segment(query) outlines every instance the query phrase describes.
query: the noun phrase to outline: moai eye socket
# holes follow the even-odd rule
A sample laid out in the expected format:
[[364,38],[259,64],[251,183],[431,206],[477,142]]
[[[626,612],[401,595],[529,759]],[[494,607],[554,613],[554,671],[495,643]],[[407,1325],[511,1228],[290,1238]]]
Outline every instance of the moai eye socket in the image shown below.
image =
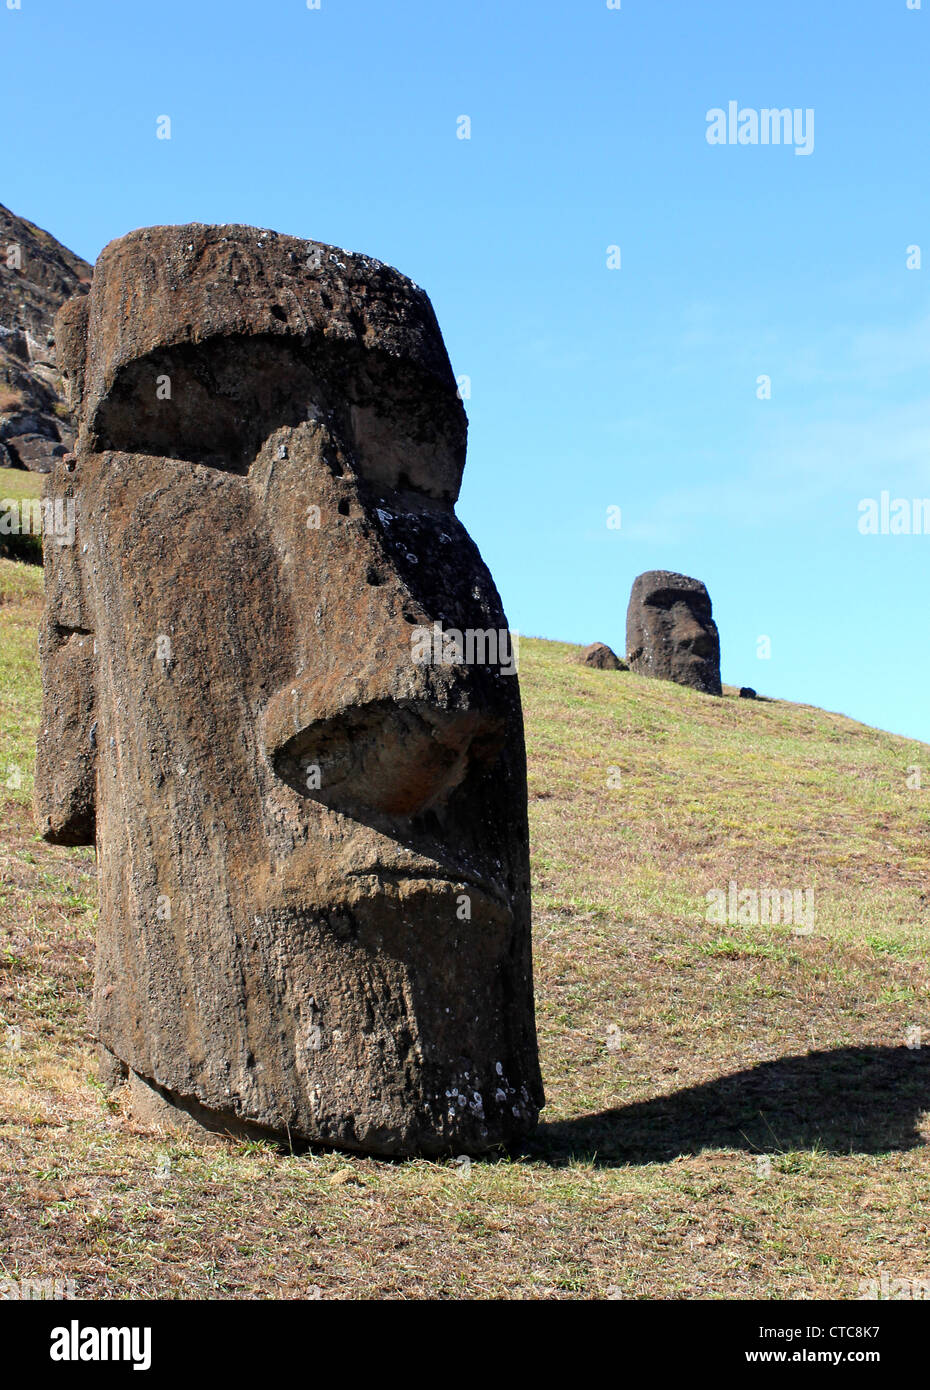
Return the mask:
[[143,454],[188,461],[244,474],[268,435],[281,426],[294,427],[321,409],[325,392],[309,364],[285,341],[268,336],[231,337],[161,348],[123,366],[98,409],[92,425],[95,450]]
[[282,427],[293,428],[310,419],[324,421],[353,459],[358,473],[374,486],[390,490],[408,488],[441,500],[454,501],[464,463],[465,421],[460,406],[421,373],[403,370],[397,363],[368,360],[350,349],[270,335],[232,336],[160,348],[122,366],[92,419],[93,448],[182,460],[245,474],[267,438]]
[[89,317],[73,324],[63,317],[69,386],[79,399],[85,449],[184,459],[244,474],[272,432],[322,417],[358,475],[381,489],[411,488],[439,502],[455,502],[464,465],[467,424],[452,371],[429,300],[417,286],[380,262],[250,230],[150,228],[112,243],[96,269]]

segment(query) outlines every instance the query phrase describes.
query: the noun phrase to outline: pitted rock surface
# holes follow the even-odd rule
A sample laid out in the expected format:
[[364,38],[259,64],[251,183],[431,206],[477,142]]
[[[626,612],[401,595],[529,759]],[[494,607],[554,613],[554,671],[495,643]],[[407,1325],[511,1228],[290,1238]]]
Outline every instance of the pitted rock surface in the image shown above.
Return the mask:
[[53,324],[57,310],[75,294],[85,292],[90,283],[91,267],[46,232],[0,205],[0,467],[21,467],[34,471],[49,472],[55,459],[65,454],[72,446],[73,434],[56,364]]
[[494,582],[453,510],[465,457],[466,416],[427,295],[397,271],[362,256],[248,227],[144,228],[110,244],[99,257],[90,295],[63,308],[55,332],[78,427],[76,458],[56,463],[50,496],[75,508],[74,545],[46,536],[47,601],[41,639],[44,698],[36,780],[38,818],[50,841],[97,844],[101,898],[93,1015],[111,1074],[125,1073],[158,1112],[210,1130],[259,1134],[386,1154],[470,1152],[517,1139],[533,1128],[542,1102],[533,1009],[525,753],[518,679],[494,665],[417,663],[411,637],[425,628],[507,630]]

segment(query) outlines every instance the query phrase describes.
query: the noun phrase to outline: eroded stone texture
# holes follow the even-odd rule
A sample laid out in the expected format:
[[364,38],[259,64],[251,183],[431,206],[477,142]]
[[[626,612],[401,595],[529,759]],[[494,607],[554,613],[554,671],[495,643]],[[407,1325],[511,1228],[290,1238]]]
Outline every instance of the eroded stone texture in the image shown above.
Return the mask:
[[0,206],[0,467],[19,467],[48,473],[55,458],[64,455],[74,442],[71,426],[60,392],[61,384],[56,362],[53,322],[56,313],[69,297],[83,292],[90,282],[91,267],[40,228]]
[[44,701],[37,770],[37,809],[46,839],[99,846],[100,908],[94,1010],[100,1044],[156,1109],[220,1131],[262,1133],[387,1154],[477,1151],[526,1134],[542,1103],[533,1012],[525,758],[518,681],[495,666],[416,664],[410,636],[417,628],[506,629],[492,578],[453,511],[465,457],[466,419],[428,297],[397,271],[357,255],[242,226],[145,228],[108,245],[99,259],[87,301],[64,307],[55,331],[79,426],[75,459],[56,463],[49,489],[75,505],[75,545],[46,544],[48,583],[42,646]]
[[632,586],[627,616],[627,659],[632,670],[643,675],[672,681],[715,696],[721,694],[719,633],[712,616],[711,600],[704,584],[698,580],[667,571],[652,571],[639,575]]
[[580,663],[595,669],[605,669],[623,671],[629,669],[625,662],[621,661],[611,648],[604,643],[596,642],[584,648],[579,657]]

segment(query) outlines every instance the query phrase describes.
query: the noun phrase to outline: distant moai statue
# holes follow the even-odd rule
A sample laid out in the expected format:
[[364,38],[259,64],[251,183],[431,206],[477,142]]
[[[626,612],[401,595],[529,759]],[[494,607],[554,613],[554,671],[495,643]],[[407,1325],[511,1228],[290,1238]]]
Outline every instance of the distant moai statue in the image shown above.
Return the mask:
[[711,601],[705,585],[700,581],[680,574],[664,571],[652,571],[639,575],[633,585],[627,613],[627,659],[632,670],[643,675],[672,681],[712,695],[721,695],[719,631],[713,619]]

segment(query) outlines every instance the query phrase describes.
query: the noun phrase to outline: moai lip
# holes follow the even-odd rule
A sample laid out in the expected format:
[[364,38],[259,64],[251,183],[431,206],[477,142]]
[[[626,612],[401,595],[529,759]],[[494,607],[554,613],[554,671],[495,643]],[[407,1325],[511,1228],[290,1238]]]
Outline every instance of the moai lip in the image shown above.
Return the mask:
[[708,694],[722,695],[719,636],[706,586],[699,580],[667,571],[652,571],[639,575],[633,583],[627,614],[627,659],[632,670],[643,675],[672,681]]
[[94,1001],[95,1028],[113,1072],[126,1074],[150,1113],[185,1126],[395,1155],[477,1152],[528,1134],[543,1103],[533,1011],[525,753],[518,679],[493,665],[413,661],[412,634],[427,627],[504,631],[507,623],[491,577],[454,511],[465,457],[466,418],[428,296],[395,270],[362,256],[252,228],[195,226],[144,228],[108,245],[98,261],[89,295],[62,308],[55,330],[77,426],[75,457],[55,466],[49,494],[74,506],[74,544],[46,539],[46,606],[40,644],[44,696],[36,782],[41,833],[54,843],[98,845],[100,904]]

